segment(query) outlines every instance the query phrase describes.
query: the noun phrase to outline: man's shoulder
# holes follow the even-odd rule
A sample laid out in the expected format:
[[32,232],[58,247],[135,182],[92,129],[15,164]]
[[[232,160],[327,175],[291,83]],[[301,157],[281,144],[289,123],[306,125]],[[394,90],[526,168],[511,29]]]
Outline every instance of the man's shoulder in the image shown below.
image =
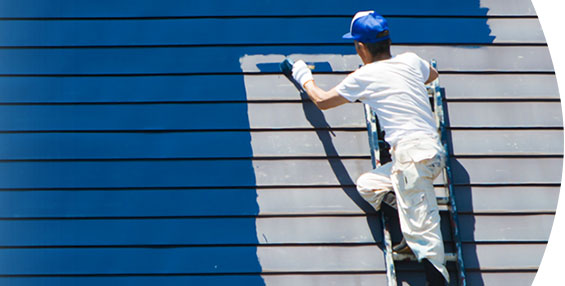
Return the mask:
[[395,56],[395,59],[400,61],[405,60],[409,60],[420,59],[420,58],[416,53],[412,52],[405,52],[401,54]]

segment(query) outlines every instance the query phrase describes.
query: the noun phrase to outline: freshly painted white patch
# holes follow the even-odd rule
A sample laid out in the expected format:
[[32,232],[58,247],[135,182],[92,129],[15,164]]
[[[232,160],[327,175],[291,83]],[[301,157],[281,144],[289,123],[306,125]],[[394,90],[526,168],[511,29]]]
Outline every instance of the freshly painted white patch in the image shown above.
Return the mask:
[[[332,217],[261,217],[256,219],[257,239],[260,244],[283,244],[287,243],[300,244],[331,243],[375,243],[375,239],[372,234],[366,218],[362,216],[336,216]],[[380,236],[375,238],[380,241]]]
[[335,274],[331,274],[301,275],[300,274],[294,275],[285,274],[283,275],[264,275],[263,278],[265,282],[265,285],[287,286],[308,285],[324,285],[333,286],[350,285],[363,286],[386,285],[386,276],[383,274],[361,274],[357,273],[351,274]]
[[284,160],[254,160],[253,165],[256,177],[256,182],[258,186],[328,186],[344,184],[351,184],[363,173],[371,169],[371,164],[369,159],[341,159],[339,165],[344,167],[347,171],[349,178],[345,175],[340,173],[338,178],[328,159],[286,159]]
[[[286,215],[290,214],[294,215],[345,214],[353,214],[362,215],[367,213],[349,196],[356,193],[355,187],[352,186],[344,188],[335,187],[313,188],[281,188],[257,189],[257,202],[260,207],[259,215]],[[478,202],[474,205],[481,207],[475,210],[482,211],[489,211],[488,207],[494,205],[493,209],[502,208],[506,201],[495,200],[489,197],[490,193],[484,192],[472,197],[474,198],[488,197],[488,201],[493,203],[485,205],[483,201]],[[550,200],[533,204],[525,204],[517,212],[521,211],[554,209]],[[559,191],[545,190],[542,189],[539,198],[554,198]],[[435,189],[437,197],[446,197],[446,190],[438,185]],[[530,195],[527,191],[511,189],[509,192]]]
[[489,9],[485,11],[486,15],[491,16],[518,16],[516,15],[525,16],[535,16],[536,12],[531,2],[527,0],[513,0],[510,4],[508,1],[492,0],[480,0],[480,8]]
[[261,72],[257,64],[274,63],[280,63],[287,57],[296,60],[302,59],[307,62],[327,62],[331,67],[333,71],[338,71],[355,70],[362,63],[360,59],[357,55],[325,54],[291,54],[287,56],[278,54],[271,54],[269,55],[246,55],[240,58],[240,65],[243,72]]
[[[273,129],[327,127],[327,125],[334,127],[364,127],[365,125],[363,110],[361,104],[346,104],[333,109],[323,111],[325,121],[316,117],[313,122],[308,119],[312,119],[306,115],[302,103],[248,103],[249,124],[252,129],[260,128]],[[315,108],[312,104],[308,108]]]
[[[244,76],[245,88],[248,101],[258,100],[301,100],[300,94],[292,83],[282,74],[277,75],[275,74],[248,74]],[[314,77],[318,86],[323,89],[328,90],[332,88],[340,82],[347,75],[341,74],[315,74]]]
[[493,40],[494,43],[538,43],[542,44],[546,42],[542,29],[538,19],[514,19],[510,20],[503,18],[490,18],[485,22],[491,31],[490,36],[496,37]]
[[377,245],[371,245],[367,246],[287,246],[281,247],[261,246],[257,247],[257,253],[263,272],[292,272],[335,271],[380,271],[384,270],[384,262],[382,252]]
[[257,189],[257,202],[260,207],[259,215],[286,215],[291,214],[295,215],[338,214],[364,214],[360,207],[350,198],[346,192],[356,191],[350,187],[345,190],[341,188],[333,187],[327,188],[289,188]]
[[329,155],[339,154],[341,156],[369,156],[368,137],[366,131],[336,131],[329,137],[331,141],[326,150],[320,139],[320,135],[328,134],[328,131],[322,131],[307,130],[303,131],[271,131],[251,132],[252,144],[252,148],[254,157],[289,156],[322,157]]

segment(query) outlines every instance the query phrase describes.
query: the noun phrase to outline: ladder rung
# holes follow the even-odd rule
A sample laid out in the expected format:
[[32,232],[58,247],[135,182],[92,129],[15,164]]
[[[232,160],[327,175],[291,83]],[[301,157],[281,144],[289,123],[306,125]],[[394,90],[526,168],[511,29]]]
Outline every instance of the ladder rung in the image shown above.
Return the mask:
[[[393,259],[396,261],[417,261],[416,257],[412,254],[400,253],[393,252]],[[457,255],[456,253],[446,252],[445,255],[446,261],[455,262],[457,261]]]
[[445,255],[446,261],[455,262],[457,261],[457,254],[455,253],[445,253]]
[[437,204],[440,205],[448,205],[449,203],[449,197],[437,197]]
[[449,209],[448,207],[450,203],[449,198],[450,197],[437,197],[437,199],[438,209],[441,211],[448,211]]

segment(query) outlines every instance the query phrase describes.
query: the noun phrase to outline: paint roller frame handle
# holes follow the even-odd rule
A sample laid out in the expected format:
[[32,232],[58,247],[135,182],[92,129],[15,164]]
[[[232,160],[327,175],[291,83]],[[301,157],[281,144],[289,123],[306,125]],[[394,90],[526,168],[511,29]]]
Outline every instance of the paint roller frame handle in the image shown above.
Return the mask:
[[280,64],[280,68],[282,72],[287,78],[296,88],[299,92],[304,93],[306,93],[305,92],[302,86],[299,85],[301,84],[297,82],[292,75],[292,70],[294,63],[294,61],[289,58],[284,59]]
[[280,63],[280,68],[282,72],[289,80],[294,81],[293,77],[292,76],[292,70],[294,63],[290,58],[287,58]]

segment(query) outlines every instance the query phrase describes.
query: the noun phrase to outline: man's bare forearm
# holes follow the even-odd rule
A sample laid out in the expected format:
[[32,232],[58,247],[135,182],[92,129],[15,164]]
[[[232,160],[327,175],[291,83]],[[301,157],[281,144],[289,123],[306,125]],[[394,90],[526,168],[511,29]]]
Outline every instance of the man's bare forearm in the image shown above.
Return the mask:
[[332,108],[349,102],[348,100],[338,94],[335,90],[335,88],[330,90],[331,91],[326,91],[321,88],[317,86],[313,80],[304,83],[304,89],[307,93],[309,97],[312,101],[319,109],[324,110]]

